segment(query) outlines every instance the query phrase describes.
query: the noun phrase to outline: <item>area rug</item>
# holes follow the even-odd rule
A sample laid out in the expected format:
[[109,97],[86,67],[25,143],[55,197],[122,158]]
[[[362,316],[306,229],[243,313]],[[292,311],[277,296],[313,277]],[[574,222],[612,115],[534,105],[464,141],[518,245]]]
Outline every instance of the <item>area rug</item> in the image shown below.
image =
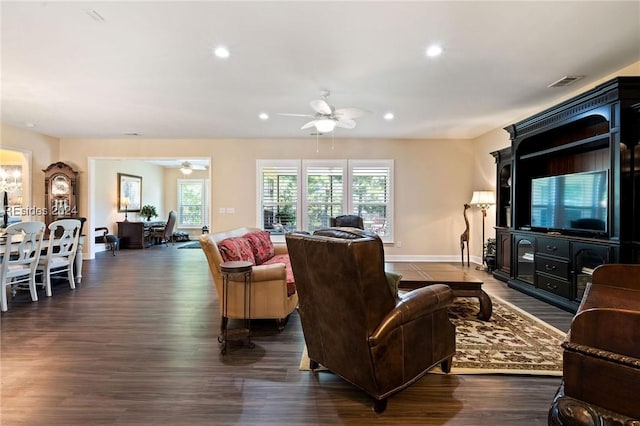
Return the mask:
[[[456,298],[449,312],[451,320],[456,326],[456,347],[451,374],[512,374],[562,376],[562,350],[560,346],[566,333],[551,326],[513,305],[491,294],[493,311],[490,321],[482,321],[477,318],[478,308],[478,299],[466,298]],[[300,370],[310,370],[306,346],[305,345],[300,363]],[[438,366],[429,372],[443,374]]]
[[192,241],[194,242],[189,242],[177,248],[181,249],[200,249],[201,247],[200,242],[198,241]]

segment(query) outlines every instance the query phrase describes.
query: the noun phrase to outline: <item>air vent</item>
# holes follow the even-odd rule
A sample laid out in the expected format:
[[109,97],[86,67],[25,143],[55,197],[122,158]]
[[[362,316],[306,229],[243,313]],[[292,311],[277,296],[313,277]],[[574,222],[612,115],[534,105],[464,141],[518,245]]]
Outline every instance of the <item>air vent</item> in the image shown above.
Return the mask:
[[549,85],[547,87],[551,88],[552,87],[564,87],[572,84],[578,80],[579,80],[585,77],[583,76],[566,76]]
[[84,10],[87,15],[97,22],[105,22],[105,19],[100,13],[93,9],[86,9]]

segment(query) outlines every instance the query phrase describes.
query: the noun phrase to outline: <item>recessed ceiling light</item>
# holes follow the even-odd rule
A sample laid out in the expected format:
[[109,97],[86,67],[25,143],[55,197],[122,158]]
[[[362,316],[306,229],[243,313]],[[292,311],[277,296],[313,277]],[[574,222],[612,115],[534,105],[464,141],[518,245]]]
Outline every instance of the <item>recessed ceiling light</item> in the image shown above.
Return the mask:
[[259,114],[259,116],[260,120],[261,120],[265,121],[269,119],[269,115],[267,113],[263,112]]
[[443,51],[442,47],[438,45],[432,45],[428,47],[426,51],[426,55],[429,57],[436,57],[440,55]]
[[383,118],[388,121],[390,121],[394,119],[394,114],[392,112],[388,112],[384,114]]
[[230,52],[229,49],[224,46],[219,46],[214,49],[214,53],[216,57],[221,58],[227,58],[230,56]]
[[27,122],[26,121],[25,126],[29,128],[33,128],[37,126],[33,123],[31,122]]

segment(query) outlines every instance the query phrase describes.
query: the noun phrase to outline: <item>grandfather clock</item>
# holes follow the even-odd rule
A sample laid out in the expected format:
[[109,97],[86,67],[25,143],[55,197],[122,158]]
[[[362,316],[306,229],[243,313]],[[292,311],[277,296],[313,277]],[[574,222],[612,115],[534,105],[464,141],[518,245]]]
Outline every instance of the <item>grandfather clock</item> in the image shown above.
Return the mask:
[[46,209],[45,222],[47,226],[53,221],[61,219],[78,217],[78,193],[77,180],[78,172],[73,170],[70,166],[62,162],[58,162],[50,165],[43,171],[45,175],[45,205]]

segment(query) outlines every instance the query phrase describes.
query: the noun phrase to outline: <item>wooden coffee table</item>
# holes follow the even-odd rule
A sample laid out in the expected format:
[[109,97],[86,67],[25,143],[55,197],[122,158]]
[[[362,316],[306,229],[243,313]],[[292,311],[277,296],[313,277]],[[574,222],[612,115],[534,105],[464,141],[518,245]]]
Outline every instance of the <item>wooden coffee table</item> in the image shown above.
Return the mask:
[[470,273],[450,264],[425,262],[423,263],[389,262],[385,264],[385,271],[393,272],[403,275],[398,288],[405,290],[411,290],[434,284],[446,284],[451,288],[455,297],[471,297],[478,298],[479,302],[479,311],[478,318],[484,321],[489,320],[492,314],[492,302],[489,296],[482,288],[483,281],[474,276]]

